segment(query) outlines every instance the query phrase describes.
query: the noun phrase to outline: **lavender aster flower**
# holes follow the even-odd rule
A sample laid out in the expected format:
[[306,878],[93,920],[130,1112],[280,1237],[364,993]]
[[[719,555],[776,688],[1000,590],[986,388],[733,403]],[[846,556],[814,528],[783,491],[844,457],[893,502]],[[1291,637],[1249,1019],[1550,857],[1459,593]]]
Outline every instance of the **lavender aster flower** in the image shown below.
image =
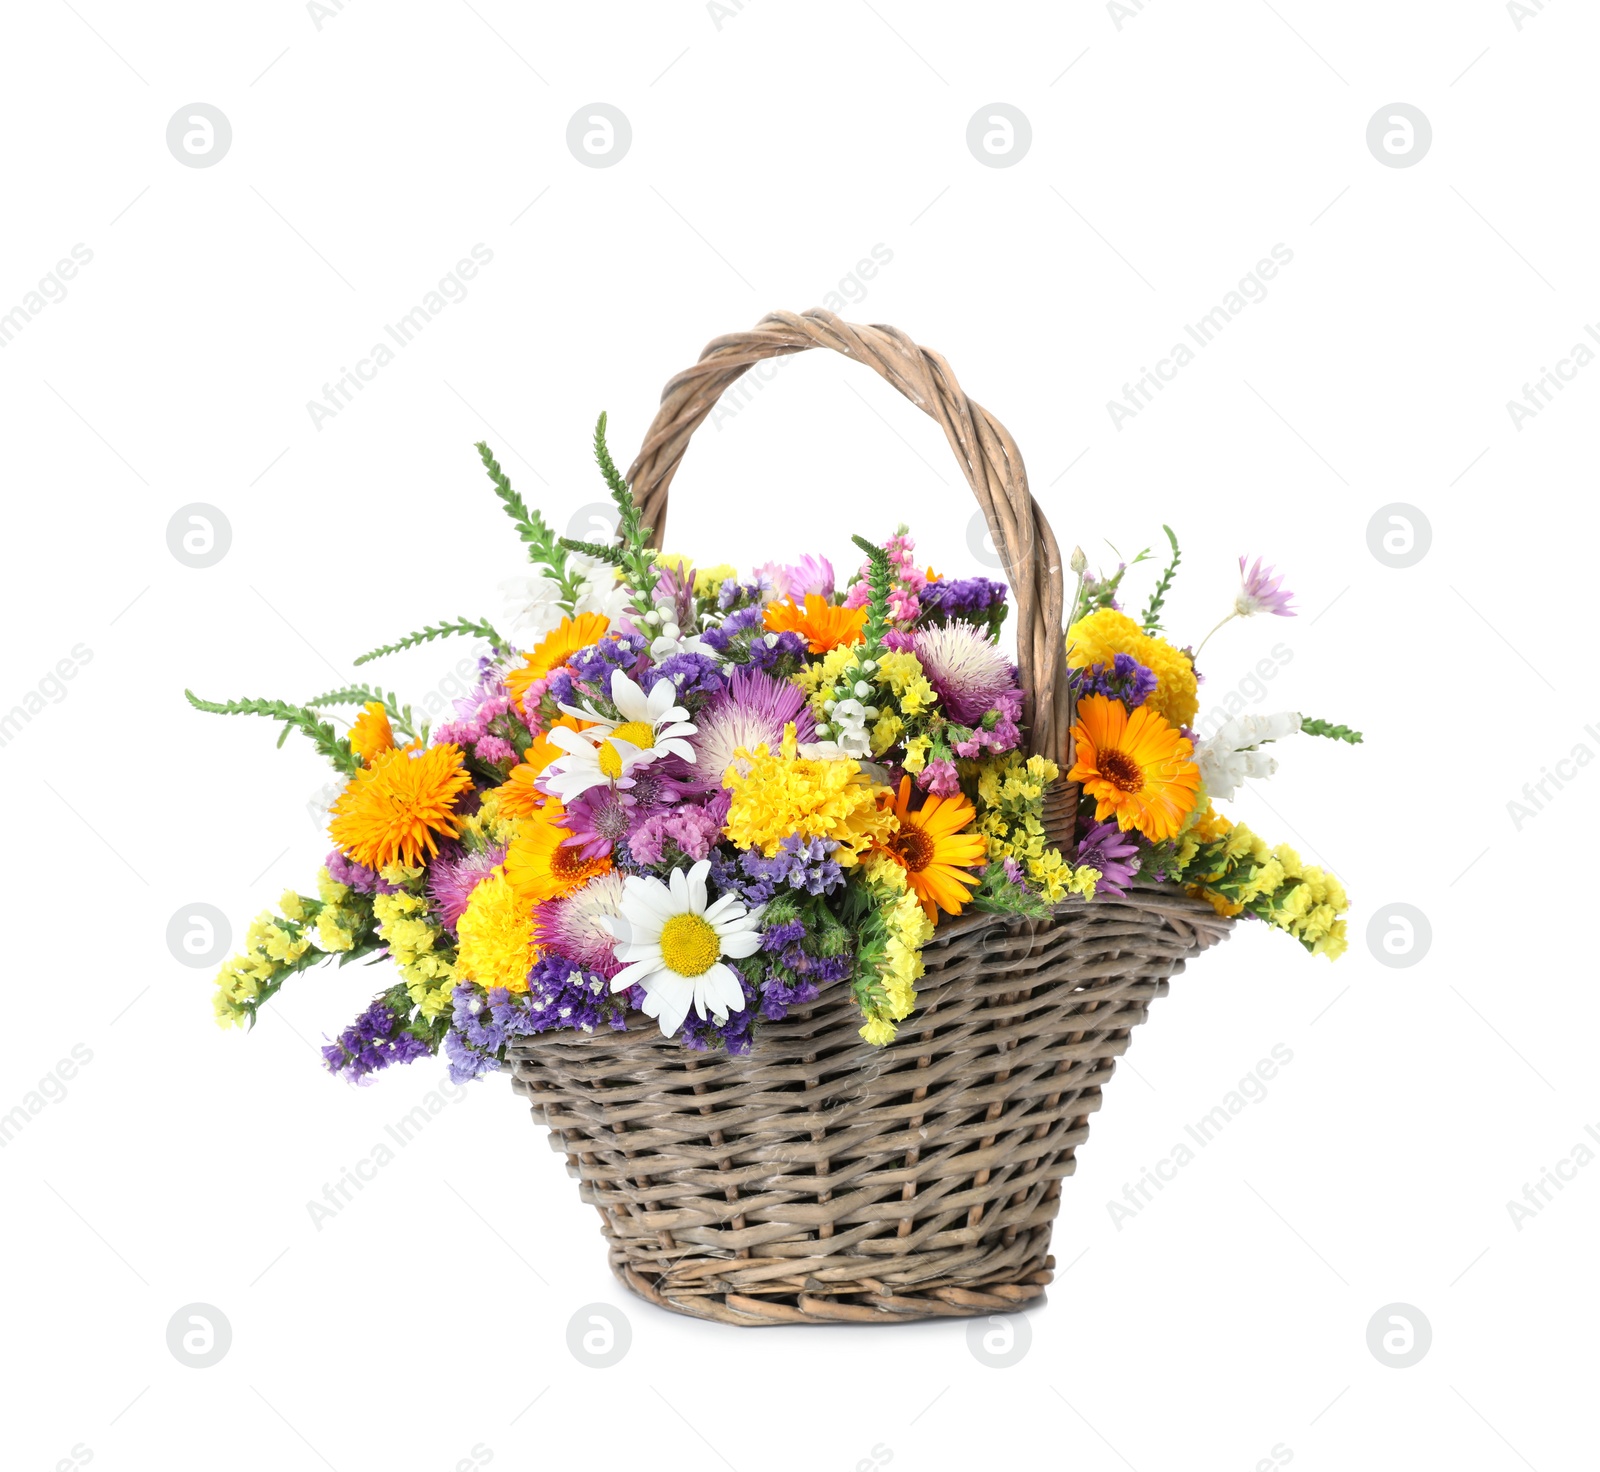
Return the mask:
[[1096,894],[1115,896],[1126,894],[1125,886],[1132,882],[1138,868],[1138,846],[1130,837],[1122,833],[1115,821],[1107,821],[1092,826],[1079,843],[1075,864],[1081,867],[1091,867],[1100,872],[1101,878],[1096,887]]
[[634,820],[634,809],[639,800],[635,791],[624,791],[617,787],[608,785],[588,789],[566,807],[562,822],[572,836],[563,842],[577,849],[584,860],[606,857],[625,839]]

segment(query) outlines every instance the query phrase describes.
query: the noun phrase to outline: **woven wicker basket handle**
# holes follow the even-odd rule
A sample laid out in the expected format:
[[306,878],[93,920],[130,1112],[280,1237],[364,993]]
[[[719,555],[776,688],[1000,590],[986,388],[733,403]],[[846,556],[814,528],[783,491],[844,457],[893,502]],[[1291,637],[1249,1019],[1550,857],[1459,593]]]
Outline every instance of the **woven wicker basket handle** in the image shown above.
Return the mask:
[[[1029,491],[1023,460],[1012,437],[996,419],[965,394],[942,356],[918,345],[892,326],[850,324],[820,307],[801,314],[772,312],[751,330],[719,337],[706,346],[697,364],[671,379],[628,478],[658,547],[665,527],[669,488],[693,432],[710,413],[725,390],[757,362],[822,346],[865,363],[940,424],[982,511],[1013,591],[1016,608],[1019,675],[1029,699],[1024,711],[1031,751],[1062,763],[1065,776],[1072,718],[1063,639],[1064,594],[1062,561],[1054,533]],[[1063,815],[1057,812],[1047,825],[1058,832]],[[1063,781],[1052,794],[1067,799]]]

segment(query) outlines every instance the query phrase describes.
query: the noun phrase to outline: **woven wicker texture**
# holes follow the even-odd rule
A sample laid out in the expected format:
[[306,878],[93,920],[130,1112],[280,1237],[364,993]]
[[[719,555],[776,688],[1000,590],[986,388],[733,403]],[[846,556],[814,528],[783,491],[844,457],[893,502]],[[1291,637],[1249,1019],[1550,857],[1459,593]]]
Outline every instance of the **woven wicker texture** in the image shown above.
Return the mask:
[[[717,338],[705,347],[697,364],[672,378],[627,479],[659,546],[666,522],[669,489],[693,432],[711,412],[724,391],[758,361],[819,347],[828,348],[868,365],[940,425],[982,511],[1014,596],[1019,675],[1028,699],[1023,712],[1031,751],[1070,767],[1071,708],[1063,642],[1064,588],[1060,550],[1044,513],[1031,496],[1021,453],[1003,425],[964,393],[945,359],[891,326],[850,324],[822,308],[803,313],[771,312],[751,330]],[[1055,836],[1070,843],[1070,827]]]
[[942,923],[928,949],[917,1009],[891,1047],[872,1049],[857,1038],[860,1019],[844,988],[762,1030],[749,1056],[696,1055],[640,1017],[626,1032],[591,1035],[553,1032],[512,1044],[513,1081],[602,1219],[613,1271],[632,1291],[666,1309],[736,1325],[896,1320],[1011,1312],[1042,1296],[1051,1278],[1050,1233],[1060,1190],[1131,1031],[1189,956],[1218,940],[1231,925],[1202,903],[1153,885],[1120,898],[1070,902],[1049,922],[1018,922],[971,914]]

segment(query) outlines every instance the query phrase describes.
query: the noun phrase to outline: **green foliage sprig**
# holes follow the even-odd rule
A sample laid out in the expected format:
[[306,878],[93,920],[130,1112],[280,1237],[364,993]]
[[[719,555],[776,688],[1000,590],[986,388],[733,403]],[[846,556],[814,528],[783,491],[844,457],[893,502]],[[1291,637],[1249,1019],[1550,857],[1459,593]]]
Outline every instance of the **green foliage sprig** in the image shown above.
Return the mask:
[[314,709],[332,705],[346,705],[378,702],[384,706],[394,730],[411,739],[426,739],[428,723],[423,721],[419,732],[413,722],[412,708],[408,705],[400,705],[398,694],[363,685],[349,685],[306,701],[307,708]]
[[347,739],[339,737],[331,723],[321,720],[313,709],[272,700],[258,699],[237,700],[219,703],[204,700],[185,689],[186,700],[197,710],[219,714],[251,714],[265,716],[284,723],[284,730],[279,740],[280,747],[290,730],[300,730],[332,764],[336,769],[348,776],[353,776],[361,766]]
[[374,649],[356,658],[353,663],[358,666],[384,656],[426,643],[443,636],[464,635],[484,638],[498,649],[510,649],[510,644],[485,620],[474,621],[463,617],[455,620],[445,620],[436,626],[430,625],[407,635],[395,643]]
[[852,541],[867,555],[869,599],[866,605],[867,616],[863,629],[863,656],[876,659],[883,649],[883,639],[889,628],[889,599],[893,586],[893,569],[888,555],[883,547],[875,545],[859,535],[852,535]]
[[1335,725],[1318,718],[1303,718],[1300,729],[1302,733],[1341,741],[1351,744],[1361,744],[1364,739],[1362,733],[1343,725]]
[[507,514],[516,526],[521,540],[527,545],[530,561],[545,568],[561,588],[561,600],[570,615],[582,578],[568,566],[565,546],[537,510],[527,507],[485,442],[478,442],[475,446]]
[[654,529],[641,524],[641,512],[626,481],[615,465],[606,442],[607,415],[603,411],[597,420],[594,436],[594,457],[619,514],[618,529],[621,545],[611,546],[562,537],[559,542],[563,548],[606,562],[620,570],[639,607],[648,609],[650,595],[657,581],[656,554],[648,545]]
[[1141,620],[1145,634],[1156,634],[1161,628],[1159,617],[1181,559],[1178,541],[1170,526],[1163,524],[1162,529],[1168,538],[1172,551],[1172,558],[1152,593]]

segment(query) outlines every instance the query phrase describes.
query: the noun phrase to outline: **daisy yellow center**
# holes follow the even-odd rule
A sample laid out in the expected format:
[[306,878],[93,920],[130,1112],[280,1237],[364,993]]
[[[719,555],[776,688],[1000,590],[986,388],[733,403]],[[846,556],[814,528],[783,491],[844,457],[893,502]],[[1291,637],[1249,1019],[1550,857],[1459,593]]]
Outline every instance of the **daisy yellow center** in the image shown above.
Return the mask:
[[1141,766],[1129,756],[1119,750],[1111,749],[1098,754],[1097,765],[1100,775],[1110,782],[1118,791],[1130,794],[1138,793],[1144,787],[1145,779]]
[[682,977],[695,977],[704,974],[719,959],[721,952],[720,940],[712,925],[698,914],[682,913],[672,917],[663,926],[659,943],[664,964]]
[[926,832],[915,826],[905,826],[889,840],[889,845],[893,851],[904,863],[908,871],[916,874],[927,868],[934,858],[935,848],[934,842]]
[[621,777],[623,770],[622,758],[616,747],[607,739],[600,744],[597,754],[597,762],[600,769],[605,776],[614,780]]
[[611,734],[613,738],[625,741],[642,750],[650,750],[653,746],[654,729],[651,724],[641,721],[629,721],[616,727]]

